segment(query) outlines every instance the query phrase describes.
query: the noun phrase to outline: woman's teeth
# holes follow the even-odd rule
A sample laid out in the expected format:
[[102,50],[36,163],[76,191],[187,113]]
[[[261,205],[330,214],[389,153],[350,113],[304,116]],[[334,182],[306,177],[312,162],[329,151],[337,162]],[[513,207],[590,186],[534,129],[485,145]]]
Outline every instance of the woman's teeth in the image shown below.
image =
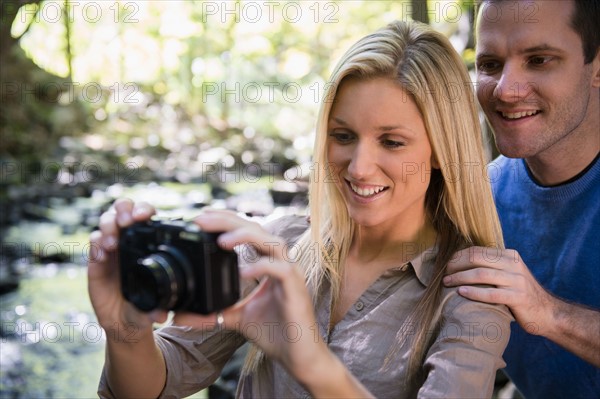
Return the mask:
[[367,197],[372,196],[382,191],[386,188],[385,186],[381,186],[366,188],[361,188],[351,183],[350,184],[351,188],[353,192],[354,192],[360,196]]

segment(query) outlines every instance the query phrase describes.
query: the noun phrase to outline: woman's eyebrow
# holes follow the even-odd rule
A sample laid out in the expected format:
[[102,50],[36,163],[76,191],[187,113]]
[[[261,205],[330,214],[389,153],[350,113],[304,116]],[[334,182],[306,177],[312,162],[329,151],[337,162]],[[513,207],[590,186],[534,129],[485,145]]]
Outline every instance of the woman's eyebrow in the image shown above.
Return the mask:
[[333,121],[334,121],[341,125],[346,126],[348,126],[348,123],[342,119],[338,117],[333,117],[328,120]]
[[[415,135],[415,132],[409,127],[401,125],[384,125],[375,128],[375,130],[384,133],[388,133],[393,131],[400,130],[404,133],[407,133],[411,135]],[[349,123],[348,123],[343,119],[339,117],[334,117],[329,120],[334,121],[341,125],[345,127],[349,127]]]

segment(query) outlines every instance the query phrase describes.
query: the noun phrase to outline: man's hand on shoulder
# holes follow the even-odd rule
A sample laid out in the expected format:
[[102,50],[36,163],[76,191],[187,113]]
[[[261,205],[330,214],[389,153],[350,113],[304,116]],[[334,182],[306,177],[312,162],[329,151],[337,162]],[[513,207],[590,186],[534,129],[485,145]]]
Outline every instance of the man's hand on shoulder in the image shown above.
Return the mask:
[[444,284],[448,287],[457,287],[459,294],[471,300],[508,306],[519,325],[530,334],[544,336],[590,363],[600,368],[600,312],[586,307],[564,301],[554,296],[543,288],[537,281],[516,251],[482,247],[470,247],[458,252],[448,264]]
[[456,253],[447,266],[447,274],[444,278],[444,284],[449,287],[458,287],[458,293],[469,299],[488,303],[503,304],[509,307],[517,322],[528,332],[535,335],[544,335],[552,318],[550,310],[554,299],[535,279],[516,251],[484,247],[470,247]]

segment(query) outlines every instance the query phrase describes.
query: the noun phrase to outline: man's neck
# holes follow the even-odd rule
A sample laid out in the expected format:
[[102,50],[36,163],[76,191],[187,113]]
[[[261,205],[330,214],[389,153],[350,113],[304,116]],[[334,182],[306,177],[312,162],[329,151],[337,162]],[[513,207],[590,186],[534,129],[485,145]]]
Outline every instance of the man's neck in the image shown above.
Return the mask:
[[587,169],[598,158],[600,151],[600,137],[599,135],[596,145],[581,146],[581,150],[578,154],[556,155],[555,157],[547,156],[540,156],[524,159],[527,165],[531,174],[538,184],[542,186],[548,187],[560,185],[573,180]]

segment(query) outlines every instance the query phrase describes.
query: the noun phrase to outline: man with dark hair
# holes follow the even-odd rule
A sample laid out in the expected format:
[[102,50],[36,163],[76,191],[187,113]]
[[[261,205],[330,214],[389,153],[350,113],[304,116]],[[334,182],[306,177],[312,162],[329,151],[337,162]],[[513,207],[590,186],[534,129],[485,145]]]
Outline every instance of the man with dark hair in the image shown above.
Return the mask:
[[449,286],[459,286],[461,295],[477,301],[506,304],[516,319],[505,355],[506,372],[526,398],[600,398],[600,160],[600,0],[526,1],[484,0],[479,8],[477,31],[477,96],[495,135],[496,144],[502,155],[490,165],[489,170],[507,247],[512,249],[495,255],[480,248],[467,249],[450,264],[444,282]]

